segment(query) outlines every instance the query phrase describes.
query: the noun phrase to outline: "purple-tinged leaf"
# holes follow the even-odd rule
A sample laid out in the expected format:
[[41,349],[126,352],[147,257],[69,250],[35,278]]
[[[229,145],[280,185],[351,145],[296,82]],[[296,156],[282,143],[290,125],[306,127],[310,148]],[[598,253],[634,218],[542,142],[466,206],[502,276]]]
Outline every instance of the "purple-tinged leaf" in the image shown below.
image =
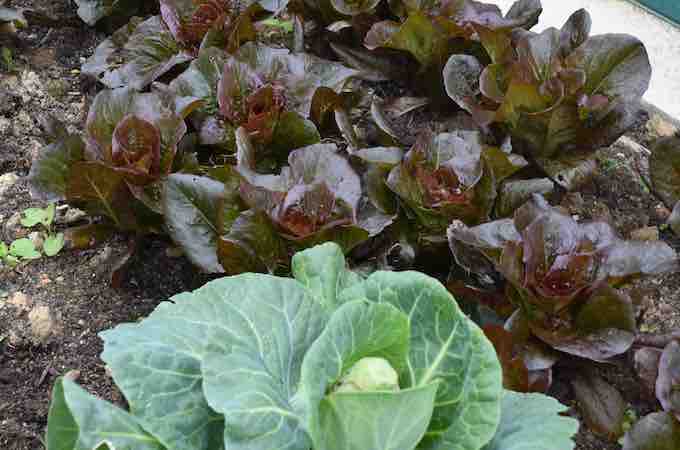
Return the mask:
[[161,153],[160,149],[161,141],[160,132],[153,124],[133,115],[128,115],[117,124],[112,137],[111,161],[114,166],[127,173],[132,184],[143,185],[159,177],[161,173]]
[[566,56],[572,53],[577,48],[581,46],[589,37],[592,24],[592,20],[589,13],[584,9],[580,9],[572,14],[560,30],[560,47],[562,56]]
[[94,53],[82,67],[83,73],[94,77],[110,88],[129,86],[138,90],[142,90],[156,80],[176,66],[194,59],[191,54],[181,48],[159,16],[155,16],[142,22],[140,18],[134,18],[97,47]]
[[548,197],[552,195],[555,189],[555,185],[549,178],[541,178],[539,179],[515,180],[510,180],[503,183],[500,188],[494,211],[496,217],[509,217],[522,205],[532,198],[533,195],[537,194]]
[[408,73],[409,63],[403,58],[399,57],[392,52],[388,52],[381,49],[370,50],[366,49],[348,47],[338,43],[331,42],[330,46],[337,55],[340,60],[353,69],[357,70],[356,77],[365,80],[378,82],[393,79],[401,79],[406,77]]
[[38,154],[32,163],[29,175],[29,180],[32,196],[47,201],[61,200],[65,198],[67,186],[72,173],[72,168],[75,163],[83,161],[85,145],[81,137],[76,135],[69,135],[49,145]]
[[357,75],[357,71],[334,62],[325,60],[309,54],[292,54],[284,49],[277,49],[254,43],[246,43],[233,55],[237,60],[246,64],[261,77],[265,83],[271,83],[277,80],[282,83],[284,95],[286,96],[288,109],[299,113],[305,117],[309,115],[312,99],[317,88],[324,86],[339,91],[351,77]]
[[217,252],[218,239],[222,232],[220,228],[220,206],[227,197],[224,184],[209,178],[185,174],[173,174],[168,177],[163,194],[163,208],[169,234],[176,243],[182,247],[186,255],[196,266],[209,273],[221,273],[225,271],[218,261]]
[[123,173],[100,162],[76,162],[71,168],[73,176],[69,176],[66,187],[65,195],[68,202],[80,207],[92,215],[102,215],[108,217],[120,230],[136,230],[142,225],[136,216],[130,201],[131,194],[128,187]]
[[499,183],[521,170],[529,165],[529,162],[523,157],[519,155],[507,153],[502,149],[498,147],[486,147],[482,154],[487,166],[492,173],[496,182]]
[[658,375],[656,382],[656,395],[664,410],[673,415],[680,421],[680,343],[677,341],[673,341],[665,347],[659,360]]
[[534,321],[530,323],[532,331],[536,336],[556,349],[573,355],[597,361],[603,361],[627,351],[633,343],[636,331],[634,310],[630,298],[624,294],[610,287],[602,287],[593,293],[582,306],[576,308],[574,312],[567,316],[562,315],[556,316],[547,315],[540,321]]
[[618,34],[605,34],[591,37],[569,55],[565,63],[568,68],[583,70],[586,75],[586,83],[582,92],[587,96],[604,95],[610,102],[609,111],[619,104],[630,102],[638,102],[647,90],[651,76],[651,68],[648,56],[643,43],[633,36]]
[[671,214],[668,220],[668,224],[676,235],[680,236],[680,199],[675,205]]
[[257,173],[257,152],[243,129],[238,129],[237,133],[238,155],[237,170],[243,179],[240,191],[244,201],[252,210],[264,212],[287,240],[295,242],[302,247],[328,240],[347,241],[353,246],[369,237],[368,232],[360,227],[358,220],[358,211],[362,195],[361,181],[346,159],[339,155],[336,146],[332,144],[316,144],[292,151],[288,158],[288,166],[283,168],[279,175]]
[[507,243],[520,241],[521,237],[510,218],[486,223],[470,228],[459,220],[454,220],[447,230],[448,242],[456,263],[467,271],[479,275],[485,275],[492,277],[496,270],[496,265],[499,261],[500,256]]
[[197,48],[212,29],[224,30],[233,13],[232,8],[232,2],[228,0],[160,0],[160,9],[163,20],[167,25],[175,40],[190,48]]
[[615,441],[625,433],[623,427],[627,405],[620,393],[614,387],[598,376],[592,373],[575,374],[571,384],[584,421],[591,431],[612,441]]
[[388,186],[414,211],[422,225],[427,228],[444,230],[452,220],[459,219],[470,224],[478,223],[484,221],[490,212],[496,195],[495,184],[493,177],[482,158],[483,149],[478,132],[459,131],[454,133],[444,133],[437,135],[430,133],[423,133],[412,148],[406,155],[403,162],[390,172],[387,182]]
[[633,426],[626,434],[623,440],[623,450],[677,450],[680,446],[680,423],[670,413],[657,412],[648,415],[644,417]]
[[638,377],[643,385],[647,390],[649,394],[655,395],[657,379],[658,375],[659,363],[663,350],[658,348],[648,347],[643,347],[635,351],[634,356],[634,367]]
[[361,1],[351,0],[331,0],[331,3],[336,10],[342,14],[349,16],[355,16],[361,14],[371,13],[374,8],[379,4],[380,0],[365,0]]
[[229,228],[225,235],[219,237],[217,254],[220,262],[227,274],[232,275],[247,272],[264,272],[275,273],[289,264],[289,256],[285,241],[279,235],[272,225],[270,219],[263,213],[250,210],[240,214]]
[[671,207],[680,201],[680,138],[675,137],[660,139],[654,146],[649,161],[650,176],[655,193],[661,197],[668,207]]
[[366,48],[373,50],[379,47],[405,51],[412,55],[423,67],[429,67],[439,61],[443,64],[448,46],[449,34],[442,28],[437,26],[431,18],[420,12],[412,12],[403,24],[391,21],[385,21],[374,24],[366,36],[364,42]]
[[518,392],[529,392],[529,372],[524,363],[521,357],[517,355],[514,349],[515,345],[512,334],[506,330],[501,326],[487,326],[483,328],[484,333],[494,346],[498,358],[501,363],[503,372],[503,388]]

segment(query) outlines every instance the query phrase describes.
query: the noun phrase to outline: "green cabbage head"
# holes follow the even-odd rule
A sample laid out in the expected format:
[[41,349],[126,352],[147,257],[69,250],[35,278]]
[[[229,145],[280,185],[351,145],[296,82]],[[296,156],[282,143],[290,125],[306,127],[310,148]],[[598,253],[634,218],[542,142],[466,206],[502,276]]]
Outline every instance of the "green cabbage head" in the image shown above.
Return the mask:
[[559,415],[564,409],[556,400],[540,395],[525,395],[502,390],[502,370],[492,346],[478,327],[463,314],[448,291],[437,280],[416,272],[376,272],[365,279],[347,269],[340,246],[329,242],[294,255],[292,279],[260,274],[244,274],[213,281],[193,292],[176,295],[140,322],[120,325],[101,334],[104,344],[103,359],[130,407],[127,411],[94,397],[65,377],[56,381],[48,421],[47,450],[161,450],[207,450],[224,449],[255,450],[511,450],[515,449],[572,450],[577,421]]

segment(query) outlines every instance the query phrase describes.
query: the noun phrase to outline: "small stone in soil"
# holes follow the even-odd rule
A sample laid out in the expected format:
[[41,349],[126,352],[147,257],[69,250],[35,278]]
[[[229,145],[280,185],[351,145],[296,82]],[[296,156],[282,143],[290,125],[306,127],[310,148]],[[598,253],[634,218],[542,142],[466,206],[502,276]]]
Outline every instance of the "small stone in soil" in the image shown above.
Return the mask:
[[32,305],[32,301],[27,295],[22,292],[17,292],[8,299],[7,303],[15,307],[20,310],[27,311],[31,309]]
[[657,227],[653,226],[648,226],[632,231],[630,236],[632,240],[643,241],[659,241],[659,231]]
[[45,343],[56,331],[57,325],[48,306],[40,305],[42,306],[36,306],[29,312],[28,319],[29,319],[31,332],[34,343],[39,344]]

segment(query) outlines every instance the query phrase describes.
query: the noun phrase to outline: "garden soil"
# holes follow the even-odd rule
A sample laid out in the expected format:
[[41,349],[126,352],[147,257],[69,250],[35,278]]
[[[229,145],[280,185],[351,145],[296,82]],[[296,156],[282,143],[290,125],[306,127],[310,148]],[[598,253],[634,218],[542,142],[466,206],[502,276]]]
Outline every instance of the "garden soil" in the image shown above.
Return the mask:
[[[42,450],[52,385],[58,376],[68,374],[90,392],[120,405],[126,406],[99,357],[103,345],[96,333],[121,323],[139,321],[160,302],[179,292],[196,288],[205,281],[166,239],[149,239],[141,243],[119,289],[111,288],[110,273],[129,246],[125,236],[115,236],[90,250],[62,253],[55,257],[35,261],[12,270],[0,268],[0,450]],[[0,44],[14,48],[14,72],[0,72],[0,237],[7,242],[26,233],[18,224],[19,213],[28,207],[43,206],[31,199],[24,179],[30,168],[31,161],[44,145],[42,122],[51,115],[65,122],[72,131],[80,129],[97,86],[80,75],[79,68],[109,30],[92,29],[78,20],[72,0],[16,0],[7,2],[6,6],[34,8],[37,13],[28,28]],[[599,154],[600,173],[580,195],[568,195],[562,203],[578,218],[609,220],[624,237],[665,240],[679,250],[680,244],[662,225],[669,212],[651,193],[647,179],[647,149],[654,139],[677,131],[672,123],[655,112],[647,112],[641,118],[635,130]],[[638,299],[642,331],[667,332],[680,329],[680,273],[643,280],[626,288]],[[618,387],[638,415],[648,413],[655,405],[633,375],[629,362],[625,359],[598,369],[603,377]],[[569,413],[578,417],[578,409],[569,384],[569,371],[567,367],[558,373],[552,394],[571,407]],[[579,450],[615,450],[621,446],[603,440],[582,427],[577,439]],[[61,205],[58,214],[58,226],[86,221],[77,210]]]

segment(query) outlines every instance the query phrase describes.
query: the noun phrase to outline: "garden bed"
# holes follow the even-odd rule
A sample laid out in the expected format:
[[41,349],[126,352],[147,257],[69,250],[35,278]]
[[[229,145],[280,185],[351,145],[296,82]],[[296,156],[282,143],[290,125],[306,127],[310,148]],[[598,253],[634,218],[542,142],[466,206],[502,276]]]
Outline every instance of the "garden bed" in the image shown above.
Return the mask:
[[[124,322],[134,322],[150,313],[158,303],[177,293],[196,288],[206,281],[168,239],[150,238],[143,241],[119,289],[112,288],[109,277],[111,267],[127,249],[127,242],[118,235],[89,250],[62,253],[55,257],[37,260],[13,269],[0,268],[0,447],[9,450],[40,449],[45,429],[51,389],[57,377],[68,372],[88,391],[123,406],[123,401],[99,357],[103,345],[96,333]],[[17,35],[16,73],[0,73],[0,174],[4,184],[0,184],[0,219],[2,238],[11,240],[26,232],[17,225],[17,214],[29,207],[42,205],[31,199],[24,178],[29,172],[31,161],[43,146],[41,121],[51,115],[65,122],[74,132],[81,127],[89,105],[98,88],[79,74],[80,66],[106,34],[79,22],[71,0],[16,0],[10,5],[34,8],[52,20],[32,24]],[[610,147],[598,153],[599,174],[579,194],[566,196],[562,204],[581,220],[598,219],[609,221],[625,237],[663,240],[680,251],[680,242],[664,225],[670,212],[648,189],[647,159],[651,142],[679,131],[674,123],[652,108],[642,113],[634,129]],[[637,298],[642,331],[663,333],[680,329],[680,273],[646,278],[626,288]],[[619,389],[639,417],[656,409],[652,400],[635,378],[630,361],[621,357],[617,362],[598,369],[603,377]],[[567,367],[560,371],[551,393],[571,408],[570,414],[578,416]],[[619,449],[582,427],[577,438],[579,450]],[[76,210],[65,205],[59,208],[57,222],[60,228],[83,219]]]

